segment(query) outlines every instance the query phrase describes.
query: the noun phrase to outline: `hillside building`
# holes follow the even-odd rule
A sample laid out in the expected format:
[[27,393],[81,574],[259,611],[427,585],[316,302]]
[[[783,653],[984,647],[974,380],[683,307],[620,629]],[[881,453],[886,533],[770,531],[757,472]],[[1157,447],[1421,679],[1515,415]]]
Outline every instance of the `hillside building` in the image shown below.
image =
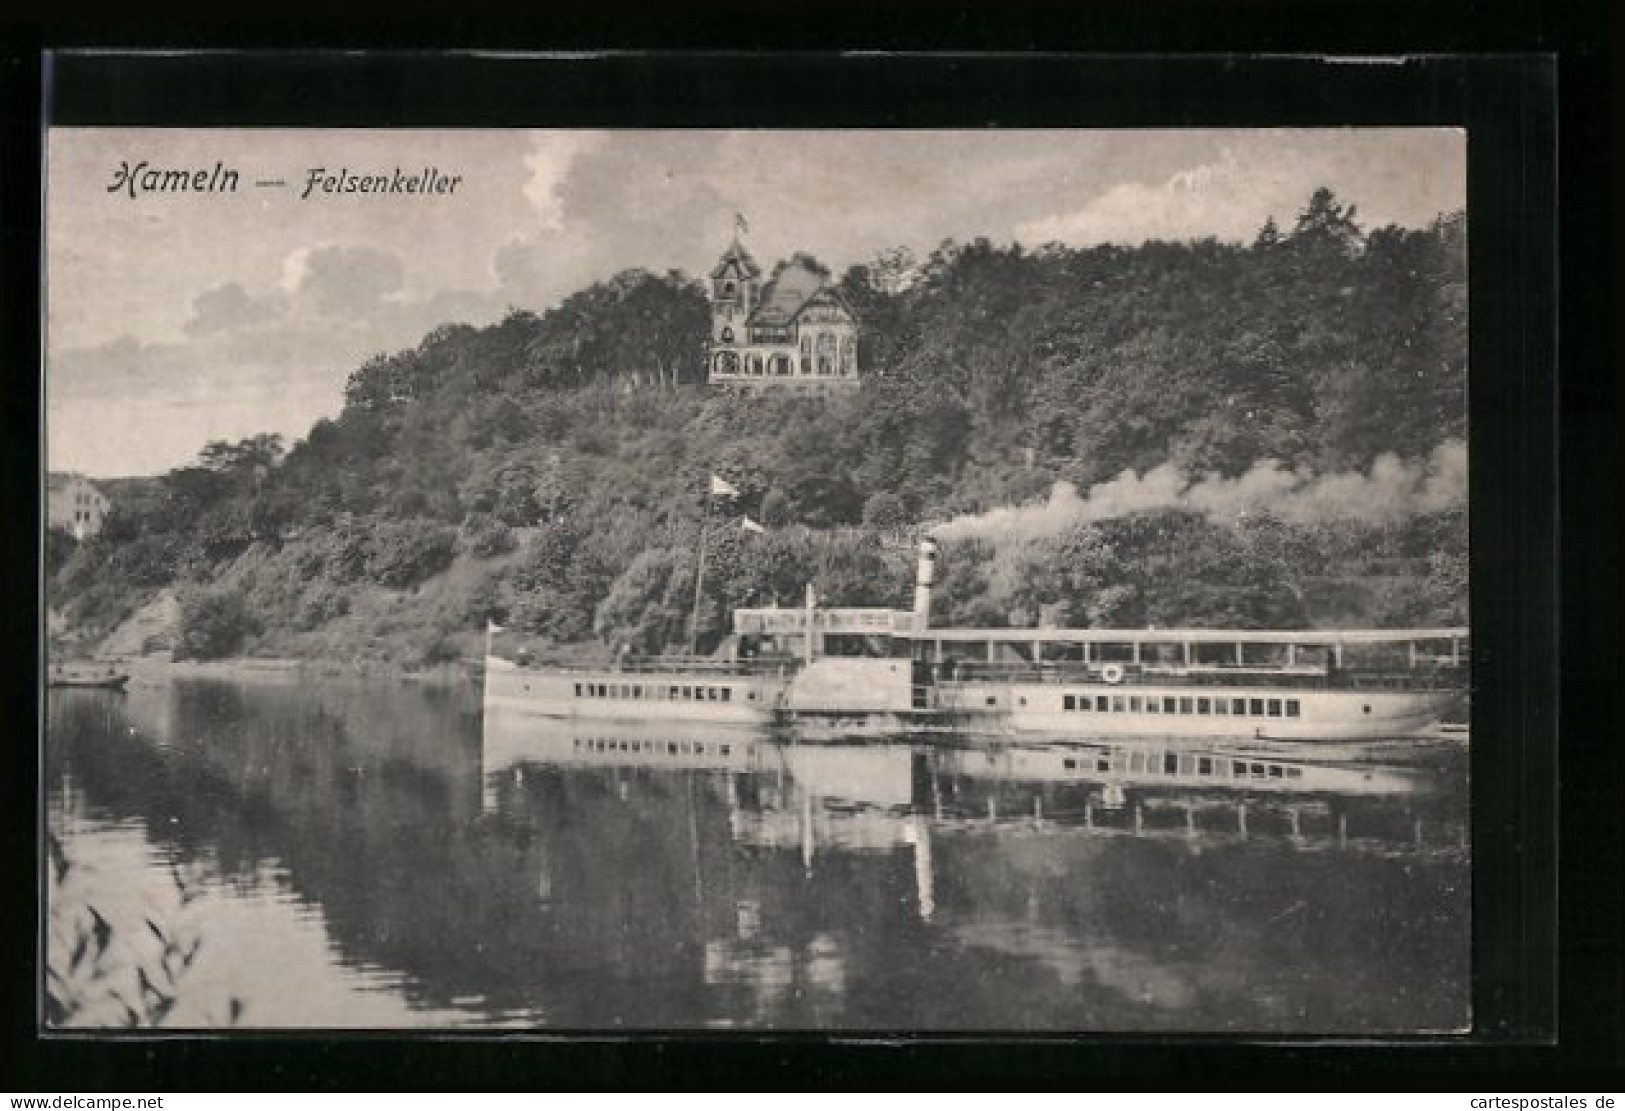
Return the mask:
[[736,238],[711,272],[709,285],[712,319],[708,356],[708,379],[711,384],[745,391],[824,392],[855,386],[859,379],[857,320],[834,287],[801,260],[791,260],[764,284],[761,268]]
[[49,527],[62,529],[72,534],[76,540],[83,540],[99,533],[111,503],[88,479],[76,474],[53,473],[48,475],[47,490],[47,514]]

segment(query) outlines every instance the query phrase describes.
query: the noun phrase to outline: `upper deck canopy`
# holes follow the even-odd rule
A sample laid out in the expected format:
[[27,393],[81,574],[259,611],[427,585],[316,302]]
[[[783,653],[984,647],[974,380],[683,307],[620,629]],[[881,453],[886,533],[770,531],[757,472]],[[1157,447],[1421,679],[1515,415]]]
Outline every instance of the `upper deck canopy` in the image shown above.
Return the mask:
[[[1149,644],[1265,644],[1330,647],[1339,645],[1396,644],[1466,640],[1470,631],[1465,627],[1401,629],[1338,629],[1248,630],[1203,628],[1123,629],[1101,628],[1068,628],[920,627],[913,611],[876,608],[814,608],[811,612],[814,629],[825,634],[887,635],[925,641],[986,643]],[[809,611],[804,608],[767,608],[735,610],[735,632],[744,635],[780,635],[805,633]]]

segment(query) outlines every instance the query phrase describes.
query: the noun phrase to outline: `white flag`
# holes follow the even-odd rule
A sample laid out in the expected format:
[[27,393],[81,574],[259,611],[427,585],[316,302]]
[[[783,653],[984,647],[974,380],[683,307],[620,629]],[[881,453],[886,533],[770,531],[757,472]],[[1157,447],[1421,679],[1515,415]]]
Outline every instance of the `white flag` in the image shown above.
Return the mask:
[[747,516],[741,517],[741,528],[743,532],[751,533],[764,534],[767,530],[760,524]]
[[712,473],[710,480],[710,495],[717,496],[735,497],[739,494],[739,490],[729,482]]
[[495,621],[488,618],[487,627],[488,634],[497,634],[505,631],[503,626],[499,625]]

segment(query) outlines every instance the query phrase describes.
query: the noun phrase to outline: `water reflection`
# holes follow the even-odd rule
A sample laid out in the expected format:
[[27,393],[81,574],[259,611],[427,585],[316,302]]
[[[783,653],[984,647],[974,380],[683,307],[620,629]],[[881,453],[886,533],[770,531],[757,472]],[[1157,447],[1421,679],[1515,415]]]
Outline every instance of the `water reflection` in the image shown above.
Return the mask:
[[276,687],[188,681],[112,699],[74,691],[52,701],[47,759],[53,828],[83,857],[110,859],[137,841],[152,872],[176,863],[200,875],[215,978],[246,999],[249,1025],[513,1023],[575,1029],[744,1028],[1393,1031],[1460,1028],[1467,1023],[1468,880],[1464,754],[1449,748],[1403,764],[1350,752],[1334,764],[1291,750],[1087,742],[1061,746],[813,744],[744,732],[577,726],[519,715],[481,717],[476,693],[354,686]]

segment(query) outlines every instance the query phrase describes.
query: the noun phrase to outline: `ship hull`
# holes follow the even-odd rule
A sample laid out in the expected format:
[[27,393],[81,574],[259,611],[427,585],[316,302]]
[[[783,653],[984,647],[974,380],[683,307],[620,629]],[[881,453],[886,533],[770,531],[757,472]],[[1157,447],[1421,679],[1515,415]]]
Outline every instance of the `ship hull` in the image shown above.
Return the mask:
[[1062,737],[1193,737],[1296,741],[1361,741],[1408,738],[1428,733],[1460,697],[1456,692],[1428,690],[1311,689],[1274,687],[1265,684],[1242,686],[1139,685],[963,682],[942,690],[942,704],[978,710],[1014,735]]
[[624,722],[672,721],[760,727],[772,723],[784,684],[775,677],[717,674],[680,670],[617,671],[612,669],[552,670],[522,667],[493,656],[486,661],[484,699],[486,709],[519,712],[554,718]]
[[741,674],[722,669],[537,669],[494,658],[487,661],[485,706],[555,718],[630,723],[696,723],[753,727],[781,726],[813,736],[841,737],[927,735],[956,732],[1041,739],[1174,737],[1319,743],[1400,740],[1428,735],[1461,698],[1460,692],[1428,689],[1366,689],[1244,684],[1134,683],[961,680],[911,687],[907,669],[887,660],[821,660],[797,673]]

